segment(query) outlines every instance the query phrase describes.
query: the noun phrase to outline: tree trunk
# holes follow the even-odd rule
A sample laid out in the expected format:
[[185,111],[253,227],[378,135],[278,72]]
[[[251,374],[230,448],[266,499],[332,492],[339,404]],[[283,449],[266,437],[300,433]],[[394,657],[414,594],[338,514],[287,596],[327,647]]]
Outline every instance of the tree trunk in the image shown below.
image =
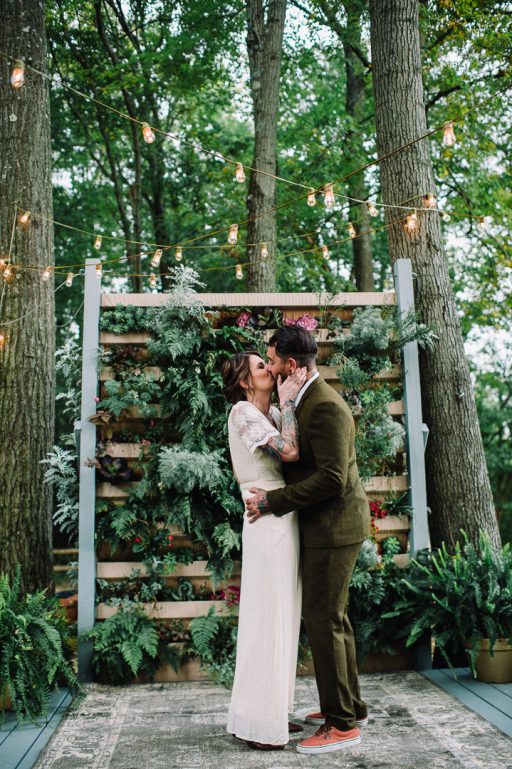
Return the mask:
[[[364,66],[353,47],[361,48],[361,22],[362,8],[360,3],[344,3],[347,14],[347,22],[342,31],[342,41],[345,59],[346,85],[346,97],[345,101],[346,111],[356,126],[359,126],[364,115],[365,88]],[[358,237],[352,240],[354,275],[357,291],[375,291],[373,270],[371,234],[367,234],[371,228],[370,217],[366,205],[350,201],[350,220],[356,222],[355,227]],[[347,189],[348,196],[360,200],[366,200],[368,196],[364,176],[360,174],[349,177]],[[351,157],[364,157],[365,153],[362,144],[362,132],[352,130],[346,135]]]
[[[50,132],[48,83],[46,79],[29,71],[25,71],[25,86],[15,89],[10,86],[10,67],[17,56],[23,55],[25,63],[45,73],[47,55],[43,3],[36,0],[1,0],[0,49],[13,56],[9,64],[2,59],[3,76],[0,80],[0,165],[2,171],[2,187],[0,197],[0,249],[5,260],[9,253],[14,279],[9,282],[0,279],[0,326],[6,342],[0,350],[0,464],[2,480],[0,496],[0,572],[14,574],[17,564],[21,564],[24,589],[28,591],[52,585],[52,565],[51,491],[44,481],[44,465],[40,464],[52,446],[54,423],[54,280],[42,281],[42,269],[53,262]],[[31,213],[30,223],[25,228],[16,223],[11,251],[10,246],[16,206]],[[23,321],[10,322],[23,316]]]
[[[250,70],[250,82],[253,105],[255,140],[252,166],[271,175],[276,175],[276,152],[279,85],[282,51],[282,42],[286,11],[286,0],[269,0],[266,17],[264,0],[246,0],[248,24],[247,42]],[[249,291],[275,291],[276,220],[274,212],[261,217],[262,212],[272,209],[275,205],[275,179],[270,176],[250,172],[247,202],[248,219],[259,217],[248,223],[247,233],[249,270]],[[262,260],[260,253],[260,243],[267,243],[268,257]]]
[[[439,215],[418,209],[419,230],[411,235],[406,233],[402,224],[407,210],[387,209],[389,250],[392,262],[399,258],[411,258],[416,276],[416,303],[421,320],[434,328],[439,337],[436,350],[421,355],[423,417],[430,429],[426,455],[427,488],[431,513],[430,526],[432,545],[437,547],[443,539],[450,546],[460,537],[459,529],[464,528],[475,542],[480,528],[487,530],[494,545],[499,546],[500,538],[485,460],[472,387],[453,295],[444,257]],[[427,132],[421,72],[418,8],[418,0],[370,0],[371,36],[378,153],[380,158]],[[386,204],[400,204],[412,199],[420,207],[422,195],[435,191],[429,144],[435,138],[422,140],[382,161],[380,165],[383,199]]]

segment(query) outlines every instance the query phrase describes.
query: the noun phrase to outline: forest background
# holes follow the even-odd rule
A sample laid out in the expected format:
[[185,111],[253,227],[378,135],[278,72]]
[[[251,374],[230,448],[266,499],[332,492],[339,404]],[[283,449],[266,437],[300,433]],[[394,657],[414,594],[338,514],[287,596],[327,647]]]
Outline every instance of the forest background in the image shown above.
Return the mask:
[[[186,2],[47,2],[47,30],[53,83],[50,91],[54,174],[54,220],[124,239],[168,244],[187,240],[244,218],[247,189],[233,181],[233,166],[196,148],[203,147],[250,166],[254,149],[245,3],[193,0]],[[429,139],[440,208],[449,215],[443,223],[446,254],[473,375],[488,467],[504,542],[512,538],[512,393],[510,329],[512,317],[510,147],[512,115],[507,93],[456,125],[456,150],[443,146],[439,133]],[[277,176],[317,187],[327,179],[342,177],[376,158],[375,129],[367,2],[290,1],[284,28],[277,134]],[[512,45],[512,5],[506,2],[420,2],[423,78],[428,126],[438,125],[497,91],[510,69]],[[348,219],[361,220],[366,208],[339,198],[332,209],[306,207],[303,200],[277,211],[276,286],[277,291],[327,291],[392,288],[385,229],[365,215],[373,234],[355,241],[345,238]],[[235,264],[246,261],[243,232],[238,243],[185,249],[184,263],[196,268],[208,291],[241,291],[248,285],[235,277]],[[147,279],[117,277],[150,272],[149,257],[133,260],[134,246],[111,240],[102,249],[106,259],[121,259],[104,272],[104,282],[122,290],[147,288]],[[58,225],[55,229],[55,265],[80,263],[87,256],[96,256],[91,238]],[[141,140],[139,127],[59,86],[59,77],[76,88],[177,137],[158,136],[151,146]],[[57,323],[80,322],[81,281],[56,294]],[[375,165],[347,182],[346,196],[379,201],[379,168]],[[276,206],[297,196],[297,190],[283,181],[276,184]],[[357,249],[366,248],[366,273],[356,272]],[[77,330],[73,323],[58,331],[58,345]],[[338,240],[325,261],[320,246]],[[165,252],[160,272],[165,273],[173,254]],[[485,230],[478,226],[478,216],[485,217]]]
[[[55,266],[82,265],[86,257],[100,255],[104,261],[103,285],[117,290],[159,290],[168,288],[168,269],[174,262],[174,249],[163,250],[157,289],[148,286],[154,245],[187,242],[182,263],[195,268],[208,291],[321,291],[380,290],[392,287],[387,226],[383,224],[381,167],[377,163],[378,110],[375,105],[370,35],[370,9],[383,20],[391,0],[336,2],[320,0],[258,2],[105,0],[52,2],[46,2],[44,24],[48,53],[52,163],[53,234]],[[428,138],[448,269],[472,371],[488,467],[503,540],[512,539],[511,365],[510,136],[512,123],[507,88],[510,80],[512,9],[510,2],[421,0],[420,9],[421,72],[428,128],[467,113],[455,122],[456,144],[445,146],[441,130]],[[80,332],[84,280],[75,279],[71,287],[55,292],[58,347]],[[224,231],[215,239],[206,236],[265,209],[265,200],[258,200],[250,165],[280,177],[264,195],[276,210],[272,217],[260,217],[270,228],[241,227],[237,243],[228,245]],[[265,144],[253,120],[253,110],[265,98],[273,99],[277,115],[274,139]],[[31,151],[32,177],[19,173],[16,196],[39,193],[36,177],[43,162]],[[322,184],[340,178],[333,207],[323,206]],[[19,5],[28,21],[40,4],[16,1],[4,3],[7,14]],[[8,242],[13,200],[2,203],[3,241]],[[234,166],[226,157],[244,164],[249,179],[241,185],[234,180]],[[252,243],[268,240],[269,254],[264,269]],[[156,140],[148,145],[141,136],[140,120],[155,128]],[[56,436],[70,431],[57,402]],[[46,104],[44,94],[33,101],[34,126]],[[315,207],[306,205],[303,195],[309,186],[318,190]],[[393,107],[402,114],[407,110],[407,93],[400,92]],[[18,227],[15,241],[20,250],[31,242]],[[100,251],[95,250],[93,233],[104,235]],[[21,24],[17,40],[25,39],[31,27]],[[355,222],[357,238],[348,236],[348,221]],[[376,201],[378,217],[371,216],[367,202]],[[244,276],[237,280],[235,266],[244,264]],[[422,281],[431,279],[423,260]],[[45,317],[41,311],[38,328],[44,332]],[[39,255],[40,263],[48,264],[44,248]],[[6,112],[4,126],[15,125]],[[5,30],[16,29],[7,17]],[[280,78],[274,71],[280,58]]]

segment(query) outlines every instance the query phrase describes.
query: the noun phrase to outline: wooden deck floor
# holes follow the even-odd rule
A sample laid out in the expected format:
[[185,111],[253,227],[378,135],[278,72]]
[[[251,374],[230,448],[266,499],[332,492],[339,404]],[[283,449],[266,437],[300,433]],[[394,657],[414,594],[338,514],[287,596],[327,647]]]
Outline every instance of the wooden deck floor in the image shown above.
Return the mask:
[[71,701],[71,697],[66,689],[60,689],[52,695],[48,717],[37,726],[31,723],[18,723],[13,713],[5,713],[4,721],[0,728],[0,769],[32,769],[41,751],[45,746],[54,732],[65,713]]
[[447,669],[436,669],[421,671],[423,675],[472,710],[494,725],[507,736],[512,737],[512,684],[487,684],[475,680],[468,668],[456,668],[455,673]]

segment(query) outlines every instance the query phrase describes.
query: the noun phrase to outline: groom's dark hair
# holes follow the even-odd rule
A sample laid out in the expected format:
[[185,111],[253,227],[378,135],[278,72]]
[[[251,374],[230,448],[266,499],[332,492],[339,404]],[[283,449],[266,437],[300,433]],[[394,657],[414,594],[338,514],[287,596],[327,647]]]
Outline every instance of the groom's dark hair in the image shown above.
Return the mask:
[[292,358],[296,360],[299,366],[307,366],[315,361],[317,352],[317,345],[315,340],[311,333],[301,326],[285,326],[278,329],[273,335],[267,343],[269,347],[274,347],[278,356],[285,360]]

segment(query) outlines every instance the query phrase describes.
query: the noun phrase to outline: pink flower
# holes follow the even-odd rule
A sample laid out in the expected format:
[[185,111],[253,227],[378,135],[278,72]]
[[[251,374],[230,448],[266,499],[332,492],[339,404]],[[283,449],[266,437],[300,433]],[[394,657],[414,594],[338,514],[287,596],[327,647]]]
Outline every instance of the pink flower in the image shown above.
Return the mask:
[[308,313],[303,314],[296,322],[297,326],[305,328],[309,331],[313,331],[317,328],[318,324],[317,320]]
[[247,324],[251,316],[249,312],[247,311],[243,311],[236,319],[235,321],[236,325],[243,328],[247,326]]

